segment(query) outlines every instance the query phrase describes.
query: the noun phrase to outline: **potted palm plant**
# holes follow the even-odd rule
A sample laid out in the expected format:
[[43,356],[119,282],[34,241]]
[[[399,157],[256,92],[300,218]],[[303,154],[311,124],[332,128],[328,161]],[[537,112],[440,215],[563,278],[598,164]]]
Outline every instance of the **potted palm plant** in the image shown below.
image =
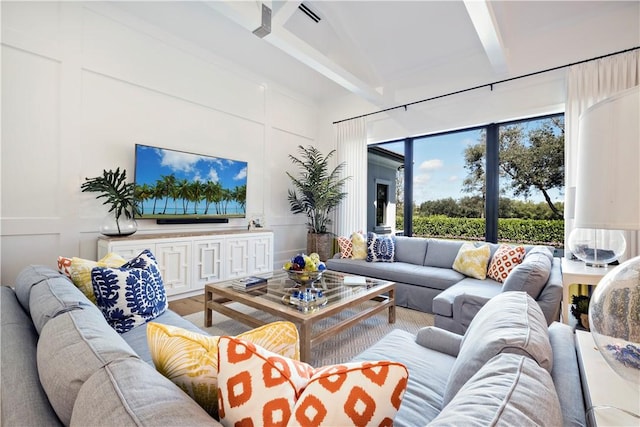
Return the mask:
[[323,262],[331,256],[332,240],[328,227],[331,223],[331,214],[344,198],[347,193],[343,191],[344,184],[350,177],[341,178],[340,174],[345,164],[341,163],[334,168],[330,170],[330,159],[335,153],[334,149],[325,156],[313,146],[306,147],[298,146],[300,157],[289,155],[290,160],[299,168],[299,176],[294,176],[288,172],[287,173],[295,189],[288,189],[288,199],[292,213],[297,214],[302,213],[306,215],[308,232],[307,239],[307,253],[317,252]]
[[134,183],[126,183],[126,170],[118,168],[114,171],[110,170],[109,171],[103,170],[103,175],[92,178],[85,178],[85,182],[81,186],[82,192],[96,192],[100,193],[95,199],[104,198],[103,204],[110,206],[108,215],[103,222],[100,229],[101,233],[108,236],[125,236],[133,234],[137,231],[137,225],[134,216],[140,213],[138,209],[134,195]]

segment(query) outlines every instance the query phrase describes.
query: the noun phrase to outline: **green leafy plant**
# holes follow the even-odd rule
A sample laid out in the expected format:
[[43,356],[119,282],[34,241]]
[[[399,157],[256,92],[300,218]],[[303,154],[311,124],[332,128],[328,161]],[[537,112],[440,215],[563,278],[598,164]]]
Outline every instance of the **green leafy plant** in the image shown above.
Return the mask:
[[588,314],[589,310],[590,297],[583,295],[572,295],[572,301],[571,312],[574,317],[579,321],[581,320],[581,314]]
[[113,211],[119,233],[120,229],[119,219],[123,214],[129,219],[140,213],[134,195],[134,183],[126,183],[126,170],[118,168],[114,171],[110,170],[108,171],[104,170],[102,176],[91,178],[85,178],[85,182],[81,186],[82,192],[96,192],[101,193],[95,199],[104,198],[103,205],[110,206],[108,213]]
[[310,232],[321,234],[327,233],[327,226],[331,223],[330,214],[337,207],[347,194],[343,189],[343,185],[350,177],[339,178],[345,163],[341,163],[331,170],[329,166],[330,158],[335,154],[334,149],[325,156],[313,146],[305,147],[299,145],[300,159],[290,154],[289,159],[300,168],[300,175],[296,177],[287,172],[295,188],[288,191],[288,199],[292,213],[296,214],[303,213],[309,218],[307,225]]

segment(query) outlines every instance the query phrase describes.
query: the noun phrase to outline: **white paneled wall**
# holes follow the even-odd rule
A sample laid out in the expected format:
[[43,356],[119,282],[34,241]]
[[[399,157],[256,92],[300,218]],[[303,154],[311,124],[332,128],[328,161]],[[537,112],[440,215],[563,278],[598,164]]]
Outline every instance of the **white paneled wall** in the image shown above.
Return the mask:
[[[287,154],[295,152],[298,145],[314,144],[324,150],[317,134],[318,107],[311,101],[271,84],[253,71],[241,69],[170,36],[106,3],[52,2],[2,2],[2,63],[1,276],[2,284],[12,284],[21,268],[32,263],[54,266],[58,255],[96,258],[97,229],[107,211],[93,194],[79,192],[84,178],[101,174],[103,169],[126,168],[132,180],[134,172],[134,143],[141,143],[248,161],[247,211],[249,215],[260,215],[275,233],[274,266],[278,265],[305,246],[305,219],[290,214],[286,198],[289,182],[284,172],[292,168]],[[232,220],[226,225],[158,226],[154,220],[139,221],[139,232],[246,228],[247,220]],[[324,142],[328,150],[334,147],[333,140]]]

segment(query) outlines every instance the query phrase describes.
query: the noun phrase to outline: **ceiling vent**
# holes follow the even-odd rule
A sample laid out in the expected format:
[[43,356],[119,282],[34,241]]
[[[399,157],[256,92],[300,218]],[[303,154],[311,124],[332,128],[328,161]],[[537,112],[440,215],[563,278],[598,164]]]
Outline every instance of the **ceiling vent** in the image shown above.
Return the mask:
[[303,3],[301,3],[298,8],[304,13],[312,20],[317,23],[321,20],[321,18],[307,6]]

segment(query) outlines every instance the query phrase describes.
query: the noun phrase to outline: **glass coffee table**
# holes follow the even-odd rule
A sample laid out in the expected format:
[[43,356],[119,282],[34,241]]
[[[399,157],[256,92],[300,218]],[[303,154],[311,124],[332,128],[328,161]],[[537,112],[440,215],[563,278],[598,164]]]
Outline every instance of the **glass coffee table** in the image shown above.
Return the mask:
[[[260,310],[282,319],[293,322],[298,327],[300,338],[300,352],[301,360],[307,362],[311,361],[311,348],[359,322],[388,308],[388,323],[395,323],[396,314],[395,307],[395,282],[364,277],[364,283],[358,284],[351,279],[355,276],[326,270],[319,281],[310,286],[303,288],[290,279],[284,270],[261,276],[268,279],[266,284],[245,290],[234,286],[234,280],[205,285],[205,327],[211,326],[213,310],[252,327],[258,327],[268,323],[228,306],[234,302]],[[314,330],[313,326],[320,320],[334,316],[349,308],[361,305],[365,302],[371,302],[361,310],[341,320],[336,324],[320,330]],[[345,284],[346,276],[349,283]]]

